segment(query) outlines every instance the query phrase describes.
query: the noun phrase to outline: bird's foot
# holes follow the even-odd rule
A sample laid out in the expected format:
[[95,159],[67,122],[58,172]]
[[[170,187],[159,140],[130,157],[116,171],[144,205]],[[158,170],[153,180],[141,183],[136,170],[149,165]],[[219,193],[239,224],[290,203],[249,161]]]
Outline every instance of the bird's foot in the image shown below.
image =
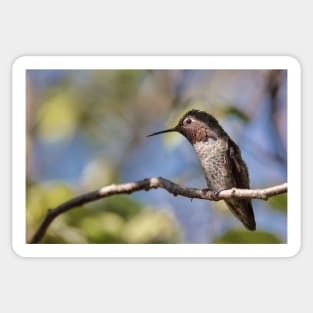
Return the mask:
[[221,188],[213,192],[214,197],[214,201],[215,199],[216,201],[220,199],[218,197],[221,191],[226,190],[223,188]]
[[224,188],[221,188],[217,190],[213,190],[209,188],[202,189],[202,192],[205,193],[209,192],[213,192],[212,199],[212,200],[216,201],[221,200],[218,197],[220,192],[224,190]]

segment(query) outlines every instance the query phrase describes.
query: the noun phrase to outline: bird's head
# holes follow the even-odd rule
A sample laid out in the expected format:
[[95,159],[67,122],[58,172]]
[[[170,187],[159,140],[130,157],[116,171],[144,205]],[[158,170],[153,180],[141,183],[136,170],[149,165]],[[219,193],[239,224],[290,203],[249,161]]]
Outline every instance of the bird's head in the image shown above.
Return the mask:
[[206,141],[210,138],[216,140],[220,136],[224,135],[225,133],[221,127],[216,119],[211,115],[206,112],[194,109],[189,111],[181,118],[176,126],[172,128],[165,130],[156,132],[149,135],[147,137],[161,134],[169,132],[178,132],[184,136],[189,140],[191,144],[201,141]]

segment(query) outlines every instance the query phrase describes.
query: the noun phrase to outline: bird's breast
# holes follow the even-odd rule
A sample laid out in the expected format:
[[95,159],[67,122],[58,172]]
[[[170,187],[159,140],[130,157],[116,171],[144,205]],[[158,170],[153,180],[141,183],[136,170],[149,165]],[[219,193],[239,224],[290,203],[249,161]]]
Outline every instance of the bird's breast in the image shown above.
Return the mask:
[[225,154],[226,152],[226,145],[220,140],[215,140],[211,138],[210,138],[206,141],[200,141],[194,144],[194,148],[200,160],[205,159],[214,159],[219,157]]
[[232,187],[232,178],[228,176],[230,175],[226,163],[226,159],[225,159],[227,147],[224,141],[219,140],[209,139],[208,141],[202,142],[198,142],[194,144],[194,148],[199,159],[205,175],[206,180],[208,187],[214,189],[212,190],[217,190],[221,188]]

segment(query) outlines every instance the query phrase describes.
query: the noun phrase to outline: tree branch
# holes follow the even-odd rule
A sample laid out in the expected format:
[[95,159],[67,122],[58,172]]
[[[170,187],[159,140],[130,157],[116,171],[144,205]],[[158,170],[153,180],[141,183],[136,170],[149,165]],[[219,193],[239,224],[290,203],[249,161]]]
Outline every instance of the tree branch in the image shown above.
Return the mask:
[[39,227],[30,241],[30,243],[37,243],[41,241],[49,226],[56,217],[65,212],[71,209],[96,200],[118,194],[129,194],[141,190],[147,191],[151,189],[163,188],[175,196],[179,195],[185,197],[193,199],[193,198],[216,201],[231,198],[240,198],[259,199],[266,200],[273,196],[287,192],[287,183],[263,189],[237,189],[235,188],[222,191],[217,195],[212,191],[205,189],[200,189],[190,188],[179,185],[161,177],[157,178],[149,178],[134,182],[116,185],[117,184],[106,186],[98,190],[75,197],[53,209],[48,209],[47,213]]

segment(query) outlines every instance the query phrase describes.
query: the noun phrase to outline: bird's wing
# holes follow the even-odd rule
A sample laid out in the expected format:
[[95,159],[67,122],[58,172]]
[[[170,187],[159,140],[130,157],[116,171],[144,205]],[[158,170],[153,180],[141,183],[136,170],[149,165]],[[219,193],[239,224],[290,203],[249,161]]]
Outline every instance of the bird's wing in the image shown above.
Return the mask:
[[[228,169],[232,172],[232,176],[234,181],[234,185],[238,188],[249,188],[249,181],[248,170],[246,165],[242,159],[240,150],[238,146],[229,138],[228,147],[226,157],[226,161]],[[234,215],[244,224],[247,229],[252,230],[256,230],[256,225],[251,200],[247,199],[230,199],[224,200]]]
[[226,161],[228,168],[231,172],[234,180],[234,185],[238,188],[249,188],[249,181],[248,170],[246,165],[242,159],[240,150],[238,146],[230,139],[228,141],[228,147],[226,155]]

